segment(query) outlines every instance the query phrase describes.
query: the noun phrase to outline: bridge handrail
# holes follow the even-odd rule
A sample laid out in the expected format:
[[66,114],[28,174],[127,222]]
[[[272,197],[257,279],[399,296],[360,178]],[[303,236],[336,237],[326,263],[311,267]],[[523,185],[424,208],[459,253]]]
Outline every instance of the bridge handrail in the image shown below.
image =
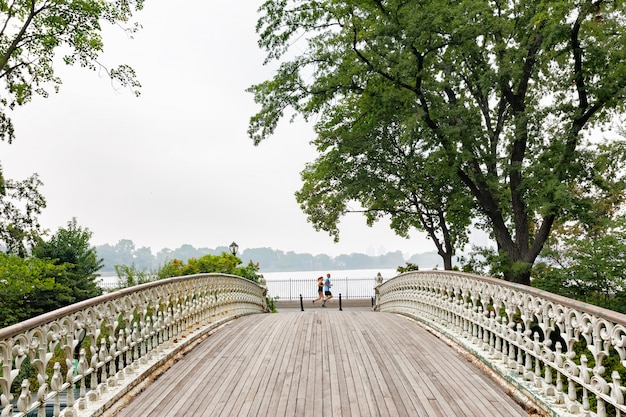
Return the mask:
[[[414,318],[446,335],[529,395],[539,405],[557,415],[606,416],[607,407],[615,408],[617,415],[625,415],[624,396],[626,389],[622,384],[619,372],[614,370],[607,379],[604,374],[609,356],[615,357],[622,366],[626,366],[626,315],[577,301],[534,288],[493,278],[452,271],[416,271],[402,274],[383,283],[379,280],[376,286],[376,310],[403,314]],[[580,356],[575,351],[575,346],[580,352],[580,345],[584,348]]]
[[[60,397],[65,396],[64,416],[72,417],[98,403],[111,388],[121,385],[141,368],[150,368],[151,364],[162,362],[165,352],[169,355],[218,325],[239,316],[267,311],[265,287],[247,279],[228,274],[198,274],[161,280],[123,289],[53,311],[8,327],[0,329],[0,397],[1,417],[24,416],[31,410],[38,409],[38,415],[45,415],[46,402],[53,401],[56,416],[61,408]],[[37,381],[34,390],[28,380],[17,381],[26,362],[30,362],[36,372]],[[66,359],[64,364],[56,362],[50,377],[50,362],[59,355],[62,351]],[[15,403],[11,390],[11,386],[21,381],[21,391]],[[82,348],[83,341],[89,341],[89,352]],[[75,400],[75,388],[79,398]]]

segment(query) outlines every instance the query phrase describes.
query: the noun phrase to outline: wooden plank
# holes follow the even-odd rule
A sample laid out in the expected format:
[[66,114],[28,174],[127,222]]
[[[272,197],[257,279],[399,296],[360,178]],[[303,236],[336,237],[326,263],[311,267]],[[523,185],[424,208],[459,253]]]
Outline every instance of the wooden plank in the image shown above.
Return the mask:
[[342,404],[341,390],[338,373],[338,353],[340,350],[337,345],[337,332],[336,328],[342,323],[334,320],[329,322],[328,331],[328,355],[329,375],[330,397],[330,408],[332,417],[341,417],[342,413],[341,402]]
[[[263,339],[260,347],[253,346],[258,349],[258,355],[256,356],[257,366],[256,378],[250,378],[250,385],[245,392],[238,394],[245,399],[238,413],[238,417],[252,416],[256,416],[256,410],[253,408],[257,395],[262,395],[259,382],[270,375],[273,356],[271,352],[275,348],[275,344],[280,342],[282,335],[282,331],[277,325],[273,328],[265,329],[262,334],[268,334],[267,330],[272,330],[270,336]],[[264,330],[264,327],[261,323],[257,328]]]
[[[247,347],[245,343],[230,344],[228,349],[214,350],[209,346],[207,350],[208,355],[195,362],[196,367],[189,376],[187,382],[194,388],[187,388],[192,394],[182,401],[187,404],[188,415],[197,415],[201,416],[213,413],[223,395],[228,392],[228,388],[234,379],[234,375],[237,375],[242,364],[242,354]],[[231,332],[238,331],[231,327],[228,333],[224,332],[221,336],[234,339]],[[239,337],[245,338],[246,332],[254,330],[248,329],[244,332],[239,331]]]
[[[203,360],[202,358],[208,352],[198,349],[194,349],[188,355],[190,360],[184,361],[180,361],[163,375],[159,379],[160,383],[150,385],[148,389],[151,393],[151,396],[142,395],[131,402],[127,408],[131,415],[137,415],[150,414],[161,415],[168,414],[171,409],[176,408],[176,403],[183,400],[187,394],[186,390],[181,389],[181,384],[185,384],[180,375],[188,375],[196,367],[195,360]],[[237,340],[223,339],[214,345],[215,349],[222,350],[238,344]],[[152,396],[162,399],[160,402],[153,401]],[[227,326],[222,326],[215,331],[222,331]]]
[[[399,338],[396,336],[407,331],[402,328],[395,328],[392,322],[388,328],[389,339],[385,340],[385,343],[390,345],[379,358],[382,363],[388,363],[393,374],[399,373],[399,376],[395,379],[393,383],[414,394],[404,397],[404,401],[412,407],[417,415],[426,415],[430,416],[445,415],[441,411],[439,406],[434,405],[432,400],[436,400],[442,395],[435,391],[433,386],[430,382],[424,380],[419,367],[414,366],[415,361],[421,361],[424,356],[425,347],[414,344],[404,335]],[[379,347],[376,351],[379,352],[383,350]],[[375,336],[369,333],[369,337],[373,338]],[[423,331],[416,328],[415,331]]]
[[[240,378],[242,372],[248,367],[251,360],[250,355],[252,353],[250,347],[245,341],[246,339],[259,337],[255,328],[240,329],[238,336],[243,343],[233,345],[231,349],[227,351],[217,352],[213,357],[213,366],[203,379],[197,379],[198,383],[198,387],[194,392],[198,393],[194,395],[196,407],[189,407],[190,415],[211,416],[219,415],[224,409],[227,401]],[[201,367],[200,361],[196,366]]]
[[[337,365],[337,379],[339,396],[343,399],[340,403],[342,416],[348,416],[352,415],[352,410],[358,411],[359,402],[356,397],[357,397],[356,391],[352,382],[352,372],[349,363],[349,358],[356,354],[350,344],[346,343],[346,335],[349,331],[348,327],[341,324],[345,324],[345,320],[338,320],[336,328],[334,349],[336,358],[338,358]],[[358,414],[363,417],[367,417],[367,414]]]
[[[280,416],[293,415],[286,412],[289,399],[291,394],[297,392],[297,383],[300,378],[300,373],[302,366],[302,353],[304,349],[302,338],[302,329],[305,325],[305,320],[298,320],[294,322],[292,342],[291,350],[287,352],[287,360],[285,372],[281,382],[283,386],[274,394],[277,395],[277,402],[275,416]],[[292,391],[294,385],[296,388]]]
[[[382,378],[386,385],[390,396],[393,400],[394,413],[399,416],[406,417],[418,415],[418,410],[410,400],[415,396],[415,392],[409,389],[404,381],[406,377],[406,369],[400,367],[394,366],[396,360],[396,355],[392,355],[388,347],[389,342],[383,339],[385,343],[385,347],[378,345],[376,352],[370,352],[378,361],[374,364],[380,371]],[[376,340],[380,343],[382,339],[378,336],[370,337],[369,343],[373,344]],[[398,346],[403,346],[403,340],[396,342]]]
[[[373,331],[378,332],[377,327],[385,325],[383,324],[377,324],[376,320],[371,320],[377,316],[369,315],[374,313],[363,315],[357,315],[355,312],[355,337],[353,342],[360,353],[364,365],[359,368],[362,380],[368,383],[372,390],[371,395],[366,396],[369,408],[374,415],[380,415],[384,417],[399,415],[394,399],[392,391],[385,380],[385,372],[384,368],[380,366],[382,362],[380,361],[377,347],[381,341],[378,337],[369,337],[368,334]],[[383,401],[376,401],[377,398]],[[359,320],[365,318],[367,320]]]
[[276,335],[259,334],[258,332],[254,332],[247,335],[247,339],[253,338],[259,341],[259,345],[268,347],[263,351],[257,351],[257,344],[244,343],[245,348],[238,352],[237,356],[241,358],[241,365],[238,371],[231,369],[231,373],[235,372],[235,377],[226,389],[220,400],[214,408],[215,412],[210,415],[229,416],[239,416],[246,398],[241,394],[246,392],[254,387],[254,381],[260,373],[267,369],[263,366],[257,366],[256,363],[259,359],[260,354],[265,355],[269,354],[270,344],[266,340]]
[[[432,382],[433,390],[436,394],[436,398],[441,398],[440,406],[447,414],[451,413],[455,413],[462,416],[467,415],[485,414],[481,411],[474,409],[477,402],[471,400],[471,396],[464,397],[472,388],[470,384],[464,383],[465,375],[460,371],[464,371],[468,365],[466,361],[453,351],[432,349],[433,343],[431,342],[438,340],[431,334],[424,330],[420,333],[424,342],[418,344],[424,352],[419,361],[415,362],[414,366],[426,372],[425,376]],[[447,362],[447,366],[439,366],[442,362]]]
[[[369,361],[369,357],[363,349],[363,345],[360,332],[351,325],[352,329],[344,331],[344,345],[349,346],[347,360],[349,366],[351,379],[351,389],[355,393],[352,402],[357,401],[357,406],[353,410],[354,415],[373,416],[381,416],[385,417],[389,415],[385,406],[382,410],[380,407],[384,405],[384,401],[380,402],[375,399],[385,397],[385,393],[378,384],[376,377],[378,374],[377,370],[371,367]],[[350,318],[349,322],[352,323],[356,322],[357,316]],[[370,378],[373,374],[374,379]]]
[[276,344],[274,344],[273,349],[268,350],[267,359],[269,365],[263,379],[265,383],[261,385],[256,398],[252,405],[251,409],[258,415],[274,415],[275,411],[270,407],[273,405],[272,398],[280,376],[282,371],[282,364],[286,359],[286,348],[290,346],[289,341],[291,338],[291,328],[290,319],[293,320],[295,316],[284,316],[281,325],[281,335]]
[[[396,367],[401,366],[408,370],[405,381],[416,389],[426,384],[431,391],[426,394],[427,401],[422,401],[432,407],[431,415],[465,415],[465,410],[475,402],[468,401],[463,407],[459,405],[458,396],[464,389],[460,389],[455,392],[451,387],[457,379],[453,377],[444,377],[440,372],[440,368],[457,369],[458,364],[454,363],[454,355],[447,350],[444,356],[439,357],[440,349],[432,349],[431,341],[432,335],[420,329],[414,331],[408,332],[409,338],[403,338],[403,343],[409,349],[398,350],[393,353],[399,358]],[[398,331],[389,331],[391,337],[396,337]],[[418,352],[420,354],[410,354],[408,353]],[[392,346],[398,344],[391,342]]]
[[315,384],[315,376],[317,371],[318,365],[319,352],[317,343],[319,339],[318,320],[317,315],[311,314],[307,314],[306,318],[308,319],[307,338],[303,354],[306,365],[306,372],[301,372],[301,379],[298,386],[296,410],[294,415],[308,417],[314,417],[319,415],[316,409]]
[[330,311],[326,310],[327,311],[320,311],[321,324],[320,328],[321,332],[320,336],[321,344],[320,354],[322,367],[319,375],[316,379],[316,381],[321,387],[321,399],[322,417],[331,417],[331,406],[329,404],[332,398],[331,396],[329,354],[329,342],[330,320],[328,319]]
[[475,366],[436,337],[411,320],[392,314],[363,311],[338,311],[334,308],[311,308],[306,311],[250,316],[239,319],[221,328],[195,348],[118,413],[117,417],[131,417],[139,415],[251,417],[256,416],[340,417],[451,416],[481,417],[505,415],[515,417],[528,415],[505,392]]
[[[309,346],[311,342],[312,332],[312,319],[311,314],[303,317],[302,323],[299,329],[299,342],[296,349],[293,353],[295,356],[295,360],[293,363],[292,378],[290,382],[290,388],[286,395],[285,411],[284,415],[288,417],[296,415],[303,415],[303,410],[306,403],[298,401],[301,393],[301,382],[308,378],[308,372],[310,351]],[[304,401],[306,401],[306,385],[302,384],[304,387],[302,392]],[[301,408],[298,408],[299,403]]]
[[[422,328],[415,329],[415,333],[420,335],[420,339],[413,339],[405,337],[398,338],[399,331],[406,331],[401,328],[396,329],[390,325],[390,339],[388,343],[392,346],[387,357],[380,359],[389,363],[393,370],[401,372],[401,376],[396,379],[395,383],[404,385],[405,389],[413,391],[415,395],[406,397],[406,401],[411,401],[418,415],[438,416],[451,415],[461,416],[466,415],[460,410],[455,410],[455,400],[447,397],[439,390],[439,386],[433,383],[432,379],[428,377],[432,373],[423,371],[432,363],[428,360],[429,344],[420,343],[422,339],[428,335]],[[402,345],[402,349],[396,348]],[[438,361],[442,364],[446,361]]]

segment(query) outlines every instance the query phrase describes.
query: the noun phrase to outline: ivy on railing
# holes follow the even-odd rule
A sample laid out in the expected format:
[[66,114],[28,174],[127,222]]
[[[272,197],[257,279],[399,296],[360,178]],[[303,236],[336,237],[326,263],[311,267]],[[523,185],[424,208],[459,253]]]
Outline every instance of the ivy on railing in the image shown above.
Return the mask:
[[624,394],[626,390],[621,381],[626,375],[626,315],[593,306],[533,288],[496,279],[449,271],[407,272],[383,283],[379,280],[376,287],[376,310],[409,315],[451,338],[522,390],[543,408],[557,414],[588,416],[619,416],[625,414]]
[[47,405],[53,407],[53,415],[59,415],[62,408],[65,417],[73,417],[88,409],[114,391],[129,385],[129,379],[163,360],[166,355],[176,351],[191,339],[220,323],[239,316],[267,311],[265,283],[257,284],[250,280],[235,276],[220,274],[199,274],[156,281],[124,289],[54,311],[0,330],[0,393],[1,417],[24,416],[34,409],[42,417]]

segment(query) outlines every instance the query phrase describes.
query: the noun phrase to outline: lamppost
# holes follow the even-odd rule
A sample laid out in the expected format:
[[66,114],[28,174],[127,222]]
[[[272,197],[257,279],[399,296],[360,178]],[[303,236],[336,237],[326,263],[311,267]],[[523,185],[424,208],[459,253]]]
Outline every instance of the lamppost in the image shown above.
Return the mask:
[[236,256],[237,254],[238,248],[239,248],[237,244],[234,241],[230,244],[229,249],[232,255]]

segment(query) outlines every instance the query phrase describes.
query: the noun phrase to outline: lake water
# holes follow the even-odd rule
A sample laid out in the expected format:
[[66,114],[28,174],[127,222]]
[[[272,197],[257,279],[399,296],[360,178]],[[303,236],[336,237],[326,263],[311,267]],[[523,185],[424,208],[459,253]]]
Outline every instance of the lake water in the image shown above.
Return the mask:
[[386,280],[399,274],[394,269],[358,269],[354,270],[299,271],[283,272],[261,272],[267,283],[269,297],[276,297],[280,300],[297,300],[301,297],[306,300],[317,298],[317,277],[321,276],[326,277],[327,272],[331,274],[332,292],[337,299],[340,294],[343,299],[367,299],[374,296],[375,279],[378,273]]
[[331,274],[331,279],[374,279],[377,275],[380,272],[384,279],[388,279],[398,275],[396,269],[356,269],[352,270],[329,270],[307,271],[272,272],[265,272],[261,271],[258,273],[262,274],[267,281],[273,280],[290,279],[308,279],[315,281],[317,277],[321,276],[326,277],[327,272]]
[[[327,272],[331,274],[332,290],[333,294],[336,298],[341,294],[342,298],[371,298],[374,293],[375,278],[379,272],[385,281],[399,274],[395,269],[356,269],[352,270],[330,270],[275,272],[260,272],[267,282],[268,296],[277,297],[281,300],[296,300],[301,296],[305,299],[317,299],[317,288],[316,279],[320,276],[326,277]],[[117,283],[117,276],[100,276],[103,287],[114,287]]]

